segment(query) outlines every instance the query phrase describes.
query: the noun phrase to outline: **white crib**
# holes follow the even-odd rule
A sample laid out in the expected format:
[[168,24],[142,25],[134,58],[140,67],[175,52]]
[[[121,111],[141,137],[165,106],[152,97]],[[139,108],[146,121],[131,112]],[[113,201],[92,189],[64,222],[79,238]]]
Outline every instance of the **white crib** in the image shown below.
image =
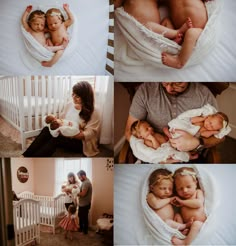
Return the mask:
[[25,191],[17,195],[20,198],[30,198],[39,201],[40,211],[40,224],[52,227],[53,231],[53,234],[55,234],[56,223],[56,219],[60,216],[64,215],[65,211],[65,195],[61,194],[55,197],[48,196],[34,195],[34,193],[27,191]]
[[15,202],[13,202],[13,218],[14,222],[15,240],[15,245],[18,246],[22,246],[28,244],[32,242],[40,243],[40,217],[39,212],[40,210],[39,201],[38,201],[31,199],[25,199]]
[[3,118],[20,131],[21,137],[22,149],[26,149],[26,139],[38,135],[42,127],[43,116],[50,114],[54,114],[60,117],[65,105],[68,101],[71,95],[72,80],[70,76],[21,76],[15,77],[5,76],[0,78],[0,114]]

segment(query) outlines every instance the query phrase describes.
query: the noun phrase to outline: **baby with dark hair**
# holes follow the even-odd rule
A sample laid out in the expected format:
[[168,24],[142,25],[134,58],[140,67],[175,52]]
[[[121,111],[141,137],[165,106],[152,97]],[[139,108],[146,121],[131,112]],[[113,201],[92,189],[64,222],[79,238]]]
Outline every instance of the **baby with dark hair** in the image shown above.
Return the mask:
[[80,131],[78,127],[78,123],[71,121],[70,121],[63,119],[59,119],[54,115],[47,115],[45,118],[45,125],[48,126],[50,132],[53,137],[58,137],[60,133],[64,136],[68,136],[72,137],[78,134]]

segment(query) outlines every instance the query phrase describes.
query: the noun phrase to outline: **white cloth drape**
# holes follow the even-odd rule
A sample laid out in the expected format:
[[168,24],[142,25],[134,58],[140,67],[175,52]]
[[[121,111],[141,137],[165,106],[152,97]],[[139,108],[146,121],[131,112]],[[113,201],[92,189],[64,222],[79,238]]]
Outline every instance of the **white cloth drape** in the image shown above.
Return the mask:
[[57,195],[61,193],[61,187],[63,183],[67,182],[67,176],[69,172],[73,172],[77,178],[77,175],[78,171],[83,170],[86,172],[87,176],[91,181],[92,177],[92,159],[88,158],[72,159],[57,158],[56,160],[55,158],[55,176],[54,191],[54,195]]
[[95,104],[100,114],[101,120],[101,124],[100,143],[103,144],[112,144],[113,142],[113,127],[114,123],[113,118],[113,107],[114,103],[113,98],[114,83],[112,78],[108,76],[98,76],[96,77],[95,90]]

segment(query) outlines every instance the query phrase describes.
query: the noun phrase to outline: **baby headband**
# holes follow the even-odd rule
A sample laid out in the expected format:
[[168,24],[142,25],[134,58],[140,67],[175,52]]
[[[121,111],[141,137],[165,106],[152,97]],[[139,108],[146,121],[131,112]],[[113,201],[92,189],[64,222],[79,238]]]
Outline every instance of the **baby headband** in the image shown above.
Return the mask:
[[53,12],[47,15],[52,16],[57,16],[61,17],[61,13],[55,12]]
[[196,173],[195,172],[184,169],[180,174],[179,172],[180,175],[185,176],[189,175],[193,177],[194,180],[196,180]]
[[162,180],[167,179],[169,179],[172,183],[173,181],[173,175],[171,174],[167,175],[159,175],[155,182],[152,184],[150,185],[155,185],[156,183],[160,183]]

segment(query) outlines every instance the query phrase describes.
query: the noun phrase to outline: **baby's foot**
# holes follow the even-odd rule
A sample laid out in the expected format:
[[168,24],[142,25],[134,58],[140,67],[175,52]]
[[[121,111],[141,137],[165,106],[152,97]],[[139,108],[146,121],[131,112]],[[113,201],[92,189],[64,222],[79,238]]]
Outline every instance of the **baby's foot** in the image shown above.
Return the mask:
[[174,41],[178,44],[181,44],[183,40],[183,34],[184,33],[178,32],[175,38],[175,39],[172,40]]
[[41,65],[45,67],[51,67],[53,64],[49,61],[44,61],[40,63],[42,64]]
[[188,30],[188,29],[193,27],[192,21],[190,17],[187,17],[187,18],[184,24],[182,25],[178,31],[183,34]]
[[174,236],[175,237],[172,237],[171,241],[173,245],[185,245],[184,240],[182,240]]
[[191,219],[186,223],[186,228],[190,228],[192,225],[194,221],[194,217],[189,218]]
[[180,232],[184,235],[187,235],[189,233],[189,229],[187,228],[183,230]]
[[163,52],[162,55],[162,63],[167,66],[175,68],[180,69],[182,68],[184,64],[182,64],[178,56],[174,55],[171,55],[165,52]]

